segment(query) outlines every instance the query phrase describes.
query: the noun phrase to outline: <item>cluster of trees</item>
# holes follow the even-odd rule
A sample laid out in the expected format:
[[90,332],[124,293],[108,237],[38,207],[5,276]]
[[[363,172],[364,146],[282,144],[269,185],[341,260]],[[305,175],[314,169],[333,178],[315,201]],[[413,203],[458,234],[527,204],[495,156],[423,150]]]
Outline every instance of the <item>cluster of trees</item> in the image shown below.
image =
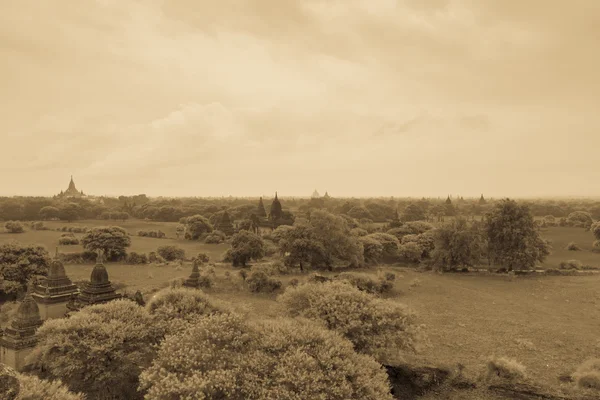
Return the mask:
[[420,338],[414,314],[403,305],[380,299],[343,282],[307,283],[288,288],[278,299],[283,313],[276,319],[256,321],[236,312],[231,305],[211,298],[201,291],[187,288],[165,289],[155,294],[145,306],[125,299],[88,307],[66,319],[47,320],[38,331],[38,343],[28,358],[30,379],[60,381],[71,391],[68,398],[81,398],[80,393],[88,399],[112,398],[121,399],[211,398],[244,399],[293,399],[297,398],[391,400],[390,385],[383,364],[389,359],[414,350]]

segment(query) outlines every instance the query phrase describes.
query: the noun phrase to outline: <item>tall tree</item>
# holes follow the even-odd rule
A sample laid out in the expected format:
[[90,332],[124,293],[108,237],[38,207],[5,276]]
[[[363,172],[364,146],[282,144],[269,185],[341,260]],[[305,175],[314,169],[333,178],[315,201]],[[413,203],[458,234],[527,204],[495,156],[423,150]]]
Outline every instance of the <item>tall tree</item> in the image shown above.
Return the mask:
[[533,268],[537,262],[543,262],[550,253],[550,246],[540,235],[539,230],[529,209],[526,205],[519,205],[513,200],[505,199],[495,205],[486,215],[486,231],[488,243],[488,255],[492,263],[501,265],[509,270],[524,270]]

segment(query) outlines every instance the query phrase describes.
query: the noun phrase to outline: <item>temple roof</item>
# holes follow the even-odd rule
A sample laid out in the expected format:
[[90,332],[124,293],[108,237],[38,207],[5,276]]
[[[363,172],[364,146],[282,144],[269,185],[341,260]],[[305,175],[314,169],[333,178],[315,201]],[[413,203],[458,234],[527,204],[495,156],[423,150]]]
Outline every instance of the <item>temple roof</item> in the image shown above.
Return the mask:
[[32,326],[38,325],[41,320],[38,306],[32,296],[33,290],[33,282],[29,283],[27,292],[24,298],[20,304],[11,325],[14,329],[24,328]]
[[91,274],[90,280],[90,284],[93,285],[100,285],[110,283],[108,276],[108,272],[103,264],[99,264],[97,263],[94,267]]
[[48,279],[58,279],[66,277],[66,274],[65,269],[63,264],[59,259],[58,252],[58,248],[56,252],[55,258],[51,261],[48,273]]

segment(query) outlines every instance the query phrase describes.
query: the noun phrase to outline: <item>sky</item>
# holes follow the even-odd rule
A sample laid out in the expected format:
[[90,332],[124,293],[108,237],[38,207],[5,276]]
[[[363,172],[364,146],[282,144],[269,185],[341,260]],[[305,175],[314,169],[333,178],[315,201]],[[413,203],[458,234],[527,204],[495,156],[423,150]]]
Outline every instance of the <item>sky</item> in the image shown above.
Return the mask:
[[598,157],[600,146],[600,2],[596,0],[553,1],[541,0],[275,0],[55,0],[51,2],[0,0],[0,195],[53,195],[66,188],[72,174],[79,189],[94,195],[146,194],[152,196],[253,196],[277,192],[285,196],[310,196],[314,190],[334,196],[461,196],[516,197],[565,195],[600,196]]

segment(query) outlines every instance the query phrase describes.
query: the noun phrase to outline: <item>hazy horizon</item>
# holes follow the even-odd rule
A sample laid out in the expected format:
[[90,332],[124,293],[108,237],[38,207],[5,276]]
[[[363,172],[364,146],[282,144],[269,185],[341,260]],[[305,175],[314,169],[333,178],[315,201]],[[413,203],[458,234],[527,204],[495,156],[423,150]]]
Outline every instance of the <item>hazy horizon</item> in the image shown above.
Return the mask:
[[596,38],[600,30],[600,1],[588,0],[570,2],[445,0],[335,0],[277,1],[261,0],[202,2],[187,0],[94,0],[42,2],[23,0],[3,3],[0,18],[0,74],[1,196],[51,196],[65,190],[72,174],[78,189],[92,195],[205,196],[256,196],[277,191],[284,197],[308,197],[315,190],[337,197],[478,197],[600,197],[600,168],[596,167],[600,136],[600,54]]

